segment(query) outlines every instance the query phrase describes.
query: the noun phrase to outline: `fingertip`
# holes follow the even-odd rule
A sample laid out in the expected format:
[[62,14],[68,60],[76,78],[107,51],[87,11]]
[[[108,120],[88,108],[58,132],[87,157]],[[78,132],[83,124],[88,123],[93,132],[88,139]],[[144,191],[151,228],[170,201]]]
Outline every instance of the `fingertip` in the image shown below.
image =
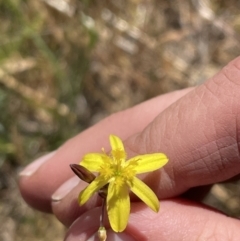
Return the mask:
[[[39,183],[35,177],[34,173],[35,174],[41,166],[45,163],[55,155],[56,151],[54,151],[40,157],[25,167],[19,174],[19,178],[18,183],[20,192],[23,198],[28,204],[34,208],[41,210],[39,211],[50,212],[51,210],[51,205],[50,207],[48,200],[43,196],[45,195],[40,196],[41,198],[39,199],[39,195],[36,195],[36,189],[38,189]],[[38,190],[38,194],[39,194],[40,190]]]
[[51,207],[50,202],[46,195],[44,195],[40,189],[37,191],[36,192],[36,188],[39,188],[39,182],[33,177],[24,176],[20,176],[18,183],[20,192],[22,197],[28,205],[40,211],[47,212],[51,213]]
[[[26,167],[19,175],[19,188],[22,196],[25,201],[32,207],[40,211],[47,212],[51,212],[51,197],[53,193],[57,190],[59,186],[67,180],[74,175],[69,166],[66,162],[71,155],[68,152],[68,146],[65,150],[61,150],[56,151],[36,160]],[[72,156],[70,159],[76,161]]]
[[36,160],[32,162],[28,165],[21,171],[19,172],[19,176],[28,177],[32,176],[40,167],[41,166],[52,157],[55,155],[56,151],[52,151],[54,152],[47,153],[47,154],[40,157]]

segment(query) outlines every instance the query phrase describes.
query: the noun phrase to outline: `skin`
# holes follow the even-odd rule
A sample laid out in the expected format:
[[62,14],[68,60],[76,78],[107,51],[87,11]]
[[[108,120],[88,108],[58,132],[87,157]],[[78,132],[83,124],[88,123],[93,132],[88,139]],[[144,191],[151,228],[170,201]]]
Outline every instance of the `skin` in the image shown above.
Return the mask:
[[[212,184],[229,180],[240,174],[240,57],[231,62],[212,78],[200,86],[171,93],[154,98],[130,109],[114,114],[71,139],[56,151],[55,155],[46,162],[31,176],[22,176],[19,181],[20,190],[27,203],[37,209],[47,212],[53,212],[56,217],[67,226],[70,226],[66,236],[72,240],[85,240],[98,228],[100,207],[99,199],[96,194],[84,207],[79,207],[76,200],[78,193],[87,185],[81,182],[74,188],[61,200],[53,203],[50,198],[57,188],[67,180],[74,175],[68,166],[71,163],[78,163],[83,155],[90,152],[99,152],[103,146],[107,152],[109,148],[108,138],[109,134],[115,134],[123,139],[129,157],[139,154],[162,152],[168,156],[170,161],[164,168],[141,177],[156,193],[161,201],[160,212],[156,214],[132,195],[131,213],[129,223],[125,232],[140,241],[171,240],[207,240],[230,241],[239,240],[240,234],[240,221],[226,216],[193,200],[197,199],[202,189],[208,189]],[[51,177],[51,182],[47,177]]]

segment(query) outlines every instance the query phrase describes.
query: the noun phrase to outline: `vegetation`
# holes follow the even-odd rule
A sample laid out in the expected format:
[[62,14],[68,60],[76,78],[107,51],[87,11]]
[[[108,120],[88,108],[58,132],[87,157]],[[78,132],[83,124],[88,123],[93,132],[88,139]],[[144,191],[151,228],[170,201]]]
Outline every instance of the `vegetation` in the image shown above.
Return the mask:
[[[0,228],[0,240],[28,241],[49,240],[53,241],[62,240],[63,228],[52,218],[32,211],[20,199],[16,183],[18,171],[37,156],[55,149],[69,138],[108,115],[160,94],[174,90],[197,85],[213,75],[223,66],[240,53],[239,36],[240,26],[239,1],[234,0],[224,1],[193,1],[121,0],[117,1],[75,0],[36,1],[32,0],[0,0],[0,168],[0,222],[5,224]],[[237,185],[229,184],[213,190],[208,201],[232,215],[239,215],[239,196],[235,195]]]

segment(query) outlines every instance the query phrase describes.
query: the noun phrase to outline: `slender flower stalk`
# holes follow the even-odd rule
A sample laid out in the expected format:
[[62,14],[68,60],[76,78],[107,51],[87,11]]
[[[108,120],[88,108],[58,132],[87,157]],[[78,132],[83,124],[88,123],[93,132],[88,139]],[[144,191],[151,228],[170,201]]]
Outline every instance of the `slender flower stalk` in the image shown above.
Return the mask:
[[100,218],[100,226],[98,230],[98,235],[99,241],[106,241],[107,237],[107,233],[103,223],[104,221],[104,214],[105,210],[106,198],[103,198],[102,201],[102,206]]
[[[103,153],[91,153],[84,156],[79,166],[83,170],[84,176],[88,181],[89,185],[85,189],[80,192],[78,199],[80,205],[83,205],[97,191],[104,200],[106,197],[106,204],[109,221],[112,228],[115,232],[121,232],[126,228],[130,212],[130,204],[129,189],[134,193],[154,211],[158,213],[159,207],[159,201],[156,195],[146,184],[136,177],[137,174],[154,171],[164,166],[169,161],[166,155],[162,153],[158,153],[139,155],[129,159],[128,161],[126,160],[127,156],[124,147],[123,143],[119,137],[110,134],[110,143],[112,150],[108,156],[103,149]],[[101,229],[101,221],[99,232],[105,234],[105,228]],[[96,172],[99,174],[96,176],[90,172]],[[74,170],[76,174],[78,171]]]

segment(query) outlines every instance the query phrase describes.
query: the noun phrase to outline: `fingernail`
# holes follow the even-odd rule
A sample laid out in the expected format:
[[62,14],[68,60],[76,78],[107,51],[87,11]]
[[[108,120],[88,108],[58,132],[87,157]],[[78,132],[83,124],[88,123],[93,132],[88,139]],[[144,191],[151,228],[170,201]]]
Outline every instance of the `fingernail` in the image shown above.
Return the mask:
[[30,164],[23,169],[25,170],[22,170],[19,174],[19,176],[30,176],[37,171],[38,168],[44,163],[48,160],[54,155],[56,151],[52,152],[51,152],[41,157],[34,161]]
[[57,202],[61,200],[76,186],[77,186],[80,181],[78,177],[76,176],[73,177],[69,179],[58,188],[52,196],[51,198],[53,202]]
[[[129,235],[125,233],[116,233],[111,230],[108,230],[107,233],[107,240],[116,241],[137,241],[134,238]],[[97,233],[95,234],[88,239],[87,241],[96,241],[98,240],[97,235]]]

